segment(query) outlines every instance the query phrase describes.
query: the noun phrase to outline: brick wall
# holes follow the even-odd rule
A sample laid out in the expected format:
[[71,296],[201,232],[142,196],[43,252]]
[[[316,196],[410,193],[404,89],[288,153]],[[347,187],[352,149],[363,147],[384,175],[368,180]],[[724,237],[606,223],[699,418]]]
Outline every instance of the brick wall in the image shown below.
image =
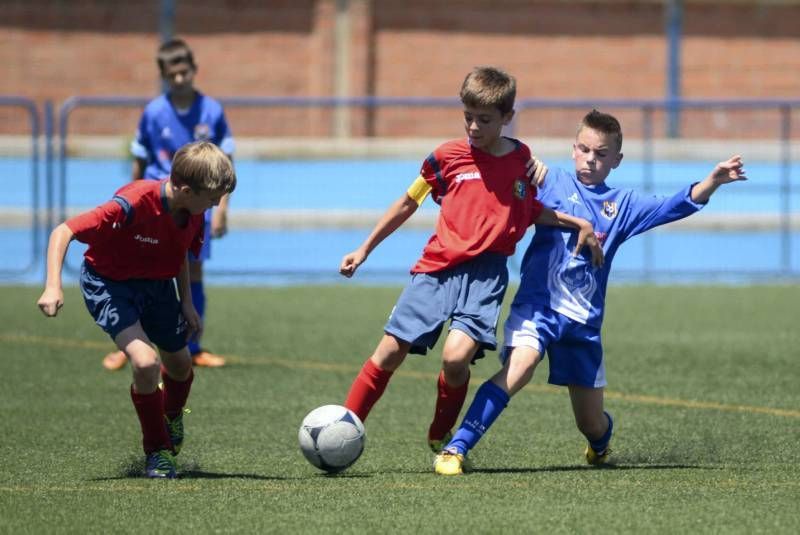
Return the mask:
[[[666,52],[664,6],[655,1],[473,0],[350,0],[350,32],[347,88],[352,96],[456,96],[463,76],[477,63],[503,66],[518,78],[520,98],[659,98],[665,95]],[[58,106],[71,95],[154,95],[160,85],[153,56],[158,43],[158,1],[44,0],[4,1],[0,30],[0,94],[28,96],[40,103],[49,99]],[[177,3],[175,31],[193,46],[199,66],[198,87],[213,96],[330,96],[335,94],[336,0],[199,0]],[[682,94],[694,98],[796,98],[800,85],[800,2],[737,2],[685,0]],[[355,135],[402,136],[447,136],[460,134],[459,114],[450,109],[353,111],[350,124]],[[230,122],[238,136],[322,136],[332,132],[332,110],[275,109],[266,111],[229,109]],[[140,110],[77,110],[71,118],[71,132],[85,134],[131,134]],[[518,122],[521,135],[569,135],[580,112],[573,110],[563,112],[523,113]],[[722,135],[732,127],[747,130],[764,122],[771,130],[774,118],[742,115],[721,120],[696,114],[700,119],[688,119],[683,130],[692,135]],[[0,130],[4,133],[25,132],[18,111],[0,111]],[[636,132],[638,117],[632,114],[625,127]]]

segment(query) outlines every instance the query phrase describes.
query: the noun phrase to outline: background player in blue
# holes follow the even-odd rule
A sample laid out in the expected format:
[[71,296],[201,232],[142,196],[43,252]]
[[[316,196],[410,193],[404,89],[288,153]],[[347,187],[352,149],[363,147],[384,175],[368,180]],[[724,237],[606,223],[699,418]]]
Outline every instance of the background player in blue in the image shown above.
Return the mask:
[[[234,148],[233,138],[220,103],[196,90],[194,86],[194,78],[198,70],[192,51],[183,40],[173,39],[162,44],[157,52],[157,61],[160,73],[168,88],[167,92],[152,100],[145,108],[139,124],[135,139],[131,142],[131,151],[134,158],[132,179],[162,179],[169,176],[173,155],[185,144],[196,141],[209,141],[220,147],[225,154],[232,159]],[[228,195],[224,195],[216,210],[206,211],[206,233],[203,247],[199,256],[190,255],[189,269],[193,302],[200,316],[204,318],[206,300],[203,283],[203,261],[209,258],[211,238],[222,237],[227,231],[227,215]],[[197,339],[190,342],[189,346],[194,366],[220,367],[225,364],[224,358],[204,350]],[[103,359],[104,367],[111,370],[120,369],[126,364],[126,357],[122,351],[113,351]]]
[[701,209],[720,185],[746,179],[741,158],[736,156],[718,164],[704,180],[687,186],[670,197],[645,196],[628,189],[616,189],[605,184],[606,177],[623,161],[621,124],[613,116],[594,110],[581,120],[573,148],[574,172],[558,169],[547,171],[539,185],[539,199],[546,207],[590,220],[606,255],[603,267],[593,267],[589,257],[572,254],[574,236],[553,227],[537,226],[534,237],[524,256],[521,268],[521,282],[504,328],[504,347],[501,353],[502,369],[480,387],[456,434],[435,460],[435,472],[446,476],[461,474],[465,457],[504,409],[512,396],[528,383],[546,351],[550,361],[549,383],[568,387],[577,427],[589,441],[584,454],[589,464],[596,465],[607,462],[614,421],[603,406],[606,382],[600,333],[608,278],[614,255],[624,241],[651,228],[683,218]]

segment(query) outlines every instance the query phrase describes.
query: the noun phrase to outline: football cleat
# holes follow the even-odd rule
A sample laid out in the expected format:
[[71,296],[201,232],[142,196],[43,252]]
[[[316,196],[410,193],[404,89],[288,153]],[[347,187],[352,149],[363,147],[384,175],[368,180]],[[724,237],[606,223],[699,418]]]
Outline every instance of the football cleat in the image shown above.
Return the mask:
[[107,354],[103,359],[102,364],[104,368],[110,371],[114,371],[119,370],[125,366],[127,362],[127,357],[123,351],[114,351]]
[[452,432],[448,431],[443,438],[439,439],[434,439],[428,438],[428,443],[429,447],[433,453],[437,454],[443,451],[452,438]]
[[165,416],[165,422],[168,434],[170,437],[174,454],[175,455],[179,454],[184,440],[184,433],[183,416],[185,412],[187,414],[191,411],[188,409],[183,409],[175,418],[171,419]]
[[589,465],[596,466],[606,465],[608,461],[608,458],[612,451],[608,445],[602,453],[597,452],[588,444],[584,453],[586,460]]
[[449,476],[460,475],[464,473],[465,463],[465,456],[453,450],[442,450],[436,457],[434,463],[434,470],[436,474]]
[[146,464],[145,473],[146,477],[150,478],[173,479],[177,477],[176,463],[171,450],[163,449],[147,454],[146,459]]
[[192,362],[194,366],[215,368],[216,367],[221,367],[225,365],[226,361],[224,357],[211,353],[205,350],[200,350],[200,351],[192,355]]

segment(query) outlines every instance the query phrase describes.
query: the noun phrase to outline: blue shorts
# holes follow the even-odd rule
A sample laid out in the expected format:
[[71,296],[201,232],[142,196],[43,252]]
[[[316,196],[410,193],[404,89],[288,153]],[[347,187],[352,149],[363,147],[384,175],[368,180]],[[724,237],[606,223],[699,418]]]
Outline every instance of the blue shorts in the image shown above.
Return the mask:
[[204,212],[204,217],[205,221],[204,226],[204,240],[199,255],[195,256],[190,250],[188,254],[191,261],[204,261],[210,259],[211,239],[211,229],[212,209],[209,209]]
[[532,347],[537,350],[544,356],[545,351],[550,361],[550,370],[548,382],[555,385],[577,385],[593,388],[606,387],[606,381],[600,332],[598,328],[582,324],[554,311],[548,307],[529,304],[513,304],[504,328],[504,348],[500,355],[501,362],[504,363],[512,348],[522,346]]
[[476,258],[450,269],[434,273],[415,273],[399,298],[384,329],[386,333],[412,344],[410,352],[423,355],[436,344],[445,322],[450,319],[450,329],[462,330],[480,345],[473,361],[482,358],[486,349],[493,350],[497,347],[496,328],[502,302],[508,283],[507,256],[495,253],[485,253]]
[[139,321],[148,337],[156,346],[168,352],[176,352],[187,345],[187,332],[188,326],[183,316],[175,285],[173,280],[146,280],[138,279],[123,281],[116,281],[102,277],[93,270],[84,262],[81,269],[80,286],[87,308],[97,324],[113,339],[123,330]]

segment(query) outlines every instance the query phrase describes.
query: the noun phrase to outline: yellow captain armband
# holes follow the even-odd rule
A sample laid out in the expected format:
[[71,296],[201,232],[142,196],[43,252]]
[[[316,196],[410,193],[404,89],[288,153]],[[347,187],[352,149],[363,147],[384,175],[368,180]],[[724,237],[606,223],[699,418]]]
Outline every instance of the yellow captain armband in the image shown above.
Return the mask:
[[432,188],[424,179],[422,176],[418,176],[407,190],[407,195],[415,201],[419,207],[427,196],[431,192]]

